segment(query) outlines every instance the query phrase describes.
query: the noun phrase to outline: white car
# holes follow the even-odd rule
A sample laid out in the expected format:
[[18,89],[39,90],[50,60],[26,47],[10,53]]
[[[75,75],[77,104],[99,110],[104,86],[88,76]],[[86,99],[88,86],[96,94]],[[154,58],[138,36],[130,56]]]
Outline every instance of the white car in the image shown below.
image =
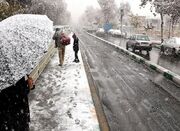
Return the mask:
[[107,32],[110,34],[114,36],[117,36],[118,37],[122,35],[124,38],[125,34],[123,31],[121,35],[121,31],[116,29],[111,29]]
[[176,55],[180,54],[180,38],[178,37],[172,37],[172,38],[165,40],[161,45],[161,52],[166,53],[164,54],[169,54]]
[[103,28],[98,28],[97,32],[105,33],[103,32],[105,32]]
[[134,50],[139,50],[140,53],[142,50],[146,50],[149,55],[149,51],[153,50],[152,49],[152,45],[150,40],[148,36],[143,34],[134,34],[136,35],[132,35],[126,43],[126,49],[128,50],[130,47],[134,53],[136,51]]
[[96,35],[99,36],[103,36],[105,33],[104,29],[102,28],[98,28],[97,32],[96,30]]

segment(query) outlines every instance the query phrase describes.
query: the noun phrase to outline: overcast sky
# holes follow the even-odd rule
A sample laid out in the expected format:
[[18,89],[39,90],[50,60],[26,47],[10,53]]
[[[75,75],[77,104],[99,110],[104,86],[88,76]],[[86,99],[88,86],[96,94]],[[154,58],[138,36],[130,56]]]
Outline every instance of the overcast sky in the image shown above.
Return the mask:
[[[82,14],[86,8],[87,6],[91,6],[92,5],[94,7],[100,8],[98,3],[97,0],[64,0],[66,1],[68,5],[68,9],[71,13],[72,17],[73,20],[78,21],[78,19]],[[131,6],[132,11],[134,14],[143,15],[149,17],[153,17],[152,13],[149,10],[150,6],[148,6],[145,8],[140,9],[139,6],[141,2],[141,0],[115,0],[117,5],[119,6],[121,2],[129,2]]]

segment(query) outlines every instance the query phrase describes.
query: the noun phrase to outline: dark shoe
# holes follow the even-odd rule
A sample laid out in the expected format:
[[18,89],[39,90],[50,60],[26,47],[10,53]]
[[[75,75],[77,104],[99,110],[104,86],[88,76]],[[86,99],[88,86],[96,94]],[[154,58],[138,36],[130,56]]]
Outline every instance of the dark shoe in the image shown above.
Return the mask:
[[78,63],[81,61],[77,60],[74,62]]
[[57,65],[60,66],[62,66],[62,64]]
[[29,90],[34,90],[35,89],[35,85],[33,85],[33,87]]

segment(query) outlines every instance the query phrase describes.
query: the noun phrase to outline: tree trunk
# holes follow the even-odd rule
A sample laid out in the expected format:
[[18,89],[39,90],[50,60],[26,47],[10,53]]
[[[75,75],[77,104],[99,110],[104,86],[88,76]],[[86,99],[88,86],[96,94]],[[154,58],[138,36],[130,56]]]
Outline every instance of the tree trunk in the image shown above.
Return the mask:
[[162,12],[160,13],[161,19],[161,42],[162,44],[164,40],[163,37],[163,31],[164,33],[163,28],[164,24],[163,13]]
[[172,31],[171,36],[174,37],[174,24],[172,22]]
[[169,31],[168,38],[172,37],[171,36],[171,19],[169,22]]
[[172,34],[171,32],[172,35],[170,36],[174,37],[174,22],[175,24],[174,20],[175,21],[172,17],[172,26],[171,24],[172,28]]

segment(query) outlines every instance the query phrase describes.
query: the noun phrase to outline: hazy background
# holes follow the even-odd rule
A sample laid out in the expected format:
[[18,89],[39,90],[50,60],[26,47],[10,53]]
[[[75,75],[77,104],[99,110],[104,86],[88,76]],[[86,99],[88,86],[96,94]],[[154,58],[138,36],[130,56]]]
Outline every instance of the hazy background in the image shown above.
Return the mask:
[[[66,0],[67,6],[68,9],[71,14],[71,17],[74,22],[78,22],[79,17],[83,14],[87,6],[92,6],[96,8],[100,8],[99,4],[98,4],[97,0]],[[143,8],[139,6],[141,2],[141,0],[115,0],[117,5],[118,5],[119,8],[120,3],[124,2],[128,2],[130,4],[132,12],[136,15],[137,14],[141,16],[146,16],[151,18],[154,17],[152,13],[151,11],[150,13],[150,4],[146,5],[146,8]]]
[[[164,35],[170,37],[179,34],[180,26],[180,0],[172,1],[167,1],[151,0],[0,0],[0,21],[1,21],[13,15],[18,14],[36,14],[47,15],[54,23],[54,25],[66,25],[75,23],[75,25],[79,25],[83,27],[90,28],[98,29],[103,27],[105,23],[110,23],[113,29],[119,29],[123,26],[128,28],[132,28],[137,32],[147,32],[145,33],[151,32],[152,34],[156,34],[156,36],[163,36],[164,31]],[[127,31],[129,29],[123,29]]]

